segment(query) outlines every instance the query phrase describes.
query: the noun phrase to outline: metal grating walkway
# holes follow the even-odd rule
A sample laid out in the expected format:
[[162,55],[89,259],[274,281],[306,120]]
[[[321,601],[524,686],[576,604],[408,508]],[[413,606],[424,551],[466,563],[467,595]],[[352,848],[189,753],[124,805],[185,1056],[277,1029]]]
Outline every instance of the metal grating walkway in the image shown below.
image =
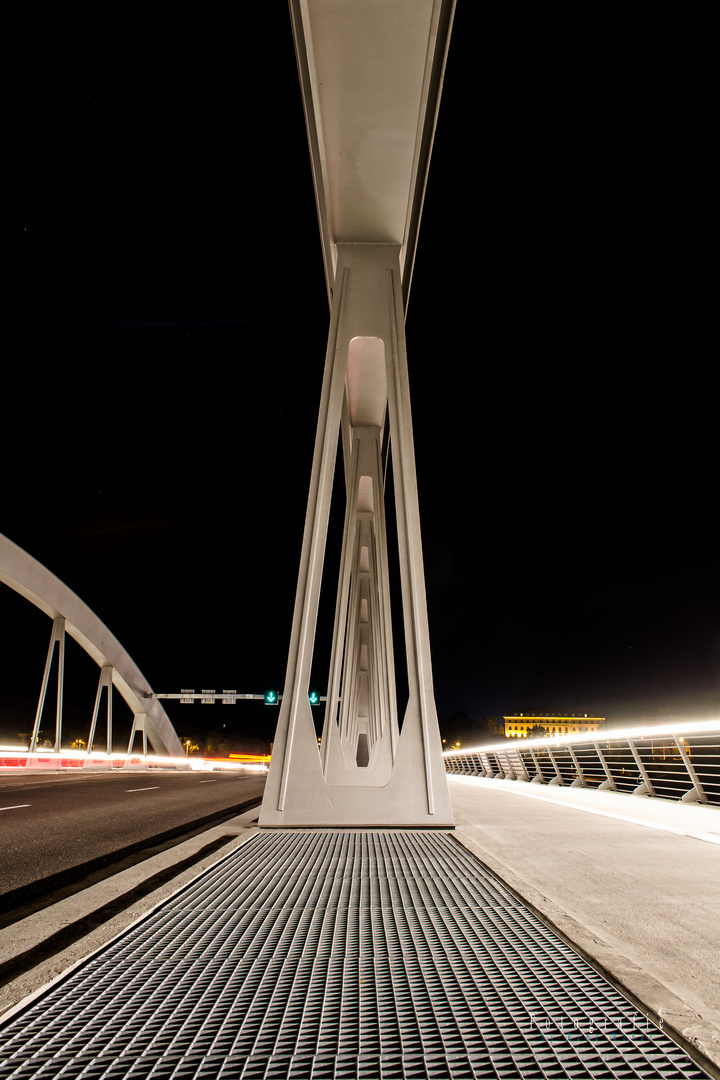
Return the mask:
[[226,1078],[230,1080],[310,1078],[419,1078],[594,1078],[702,1078],[704,1072],[532,914],[447,833],[346,831],[262,832],[14,1016],[0,1034],[0,1078],[32,1078]]

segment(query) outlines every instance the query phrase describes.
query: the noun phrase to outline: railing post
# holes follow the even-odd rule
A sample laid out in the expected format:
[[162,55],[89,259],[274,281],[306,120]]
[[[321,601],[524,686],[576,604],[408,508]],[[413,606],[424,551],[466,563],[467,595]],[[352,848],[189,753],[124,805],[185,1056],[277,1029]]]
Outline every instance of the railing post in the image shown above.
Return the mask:
[[529,776],[527,772],[522,754],[519,748],[514,748],[511,752],[515,757],[519,763],[519,768],[514,767],[515,774],[517,781],[529,781]]
[[498,760],[502,769],[504,779],[515,779],[515,773],[513,767],[510,762],[509,754],[508,750],[498,751]]
[[597,742],[592,742],[607,778],[604,782],[600,784],[598,790],[608,789],[617,791],[617,787],[613,777]]
[[548,745],[547,749],[548,755],[556,774],[556,776],[549,782],[550,786],[564,786],[563,778],[551,748]]
[[673,738],[682,759],[684,763],[693,785],[693,789],[682,796],[681,802],[700,802],[707,803],[708,799],[706,795],[685,747],[680,739],[673,733]]
[[646,770],[633,740],[628,739],[627,742],[639,770],[643,782],[633,792],[634,795],[642,795],[647,794],[651,796],[655,795],[654,787]]
[[528,747],[534,762],[536,770],[536,774],[533,778],[532,782],[545,783],[544,779],[537,755],[534,747]]
[[569,744],[567,748],[577,773],[577,779],[570,785],[583,787],[587,786],[585,782],[583,773],[574,750]]

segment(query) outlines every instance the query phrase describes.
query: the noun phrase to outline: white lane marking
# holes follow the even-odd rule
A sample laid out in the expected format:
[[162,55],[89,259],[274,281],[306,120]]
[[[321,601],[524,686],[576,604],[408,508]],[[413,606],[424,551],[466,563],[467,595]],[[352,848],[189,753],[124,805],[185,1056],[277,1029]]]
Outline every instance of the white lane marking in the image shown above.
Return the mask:
[[[579,805],[568,801],[550,798],[520,789],[516,790],[504,788],[500,789],[511,793],[589,813],[612,818],[654,829],[687,836],[720,844],[720,834],[708,833],[699,833],[677,827],[666,825],[598,809]],[[448,775],[448,778],[463,783],[470,782],[476,778]],[[479,787],[484,785],[470,784]]]
[[216,782],[218,781],[214,779],[212,780],[202,780],[198,782],[202,783]]
[[151,790],[158,790],[160,786],[152,786],[154,787],[149,787],[137,789],[126,789],[126,792],[131,792]]
[[24,808],[29,806],[32,804],[19,804],[11,806],[0,807],[0,811],[5,810],[20,808]]

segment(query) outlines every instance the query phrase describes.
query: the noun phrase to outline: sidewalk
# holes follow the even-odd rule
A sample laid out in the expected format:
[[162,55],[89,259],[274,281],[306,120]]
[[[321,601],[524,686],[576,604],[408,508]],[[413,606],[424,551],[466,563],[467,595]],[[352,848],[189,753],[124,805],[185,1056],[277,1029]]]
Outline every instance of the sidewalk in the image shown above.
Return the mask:
[[617,983],[720,1064],[720,809],[704,805],[671,803],[610,792],[471,777],[448,776],[458,838],[493,871]]

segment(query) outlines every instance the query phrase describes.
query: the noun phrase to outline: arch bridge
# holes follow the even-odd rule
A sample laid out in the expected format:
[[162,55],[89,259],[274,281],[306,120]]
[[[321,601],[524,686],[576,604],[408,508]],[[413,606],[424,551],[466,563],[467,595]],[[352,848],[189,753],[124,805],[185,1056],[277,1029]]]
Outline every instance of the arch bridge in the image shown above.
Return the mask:
[[182,746],[171,722],[160,702],[153,695],[152,688],[129,654],[96,614],[67,586],[38,561],[8,538],[0,533],[0,580],[46,614],[52,621],[49,645],[29,750],[30,755],[36,751],[39,731],[49,684],[54,654],[58,653],[54,752],[59,753],[62,747],[62,734],[65,642],[66,634],[77,642],[100,668],[95,704],[88,737],[88,753],[93,749],[104,691],[106,719],[106,746],[108,755],[112,750],[112,688],[116,689],[132,711],[133,719],[128,752],[132,751],[136,736],[142,738],[143,752],[147,755],[148,741],[156,754],[184,759]]

